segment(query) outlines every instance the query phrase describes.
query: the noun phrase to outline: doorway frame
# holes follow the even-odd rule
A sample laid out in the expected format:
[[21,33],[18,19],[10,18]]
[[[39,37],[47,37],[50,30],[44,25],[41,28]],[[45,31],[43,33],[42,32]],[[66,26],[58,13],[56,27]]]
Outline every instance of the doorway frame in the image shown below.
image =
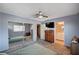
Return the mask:
[[[54,32],[54,45],[56,42],[56,22],[65,22],[63,21],[55,21],[54,24],[55,25]],[[65,31],[63,29],[64,34],[64,38],[65,36]],[[64,46],[65,44],[65,37],[64,40],[63,39],[64,42]],[[65,25],[65,24],[64,23],[64,25]]]
[[39,38],[40,40],[41,34],[40,36],[41,29],[41,25],[39,24],[37,24],[37,40]]

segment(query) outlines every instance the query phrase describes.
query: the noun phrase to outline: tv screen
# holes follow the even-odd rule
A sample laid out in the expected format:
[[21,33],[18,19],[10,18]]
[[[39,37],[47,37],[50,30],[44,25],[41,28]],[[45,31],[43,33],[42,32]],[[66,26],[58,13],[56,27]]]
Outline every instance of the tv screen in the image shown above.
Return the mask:
[[46,27],[50,28],[54,28],[54,22],[48,22],[50,23],[46,23]]

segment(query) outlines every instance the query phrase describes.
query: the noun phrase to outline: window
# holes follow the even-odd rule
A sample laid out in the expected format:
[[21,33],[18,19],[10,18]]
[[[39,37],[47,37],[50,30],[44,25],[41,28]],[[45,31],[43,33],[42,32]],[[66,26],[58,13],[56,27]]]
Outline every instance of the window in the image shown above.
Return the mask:
[[14,25],[14,32],[23,31],[25,31],[25,26],[19,25]]

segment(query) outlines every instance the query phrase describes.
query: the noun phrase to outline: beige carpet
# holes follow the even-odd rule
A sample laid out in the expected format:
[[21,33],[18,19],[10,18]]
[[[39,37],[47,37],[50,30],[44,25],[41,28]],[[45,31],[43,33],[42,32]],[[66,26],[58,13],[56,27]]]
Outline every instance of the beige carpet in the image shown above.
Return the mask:
[[54,51],[49,50],[51,49],[46,48],[41,45],[37,43],[30,45],[21,49],[19,49],[15,51],[8,53],[10,55],[55,55],[58,54]]

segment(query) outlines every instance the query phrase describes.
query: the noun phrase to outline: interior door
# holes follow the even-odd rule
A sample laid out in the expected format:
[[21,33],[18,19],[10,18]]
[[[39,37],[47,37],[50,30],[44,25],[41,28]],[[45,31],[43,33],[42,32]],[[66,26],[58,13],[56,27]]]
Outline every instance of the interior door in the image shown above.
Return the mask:
[[40,38],[40,25],[38,23],[37,28],[37,37]]

